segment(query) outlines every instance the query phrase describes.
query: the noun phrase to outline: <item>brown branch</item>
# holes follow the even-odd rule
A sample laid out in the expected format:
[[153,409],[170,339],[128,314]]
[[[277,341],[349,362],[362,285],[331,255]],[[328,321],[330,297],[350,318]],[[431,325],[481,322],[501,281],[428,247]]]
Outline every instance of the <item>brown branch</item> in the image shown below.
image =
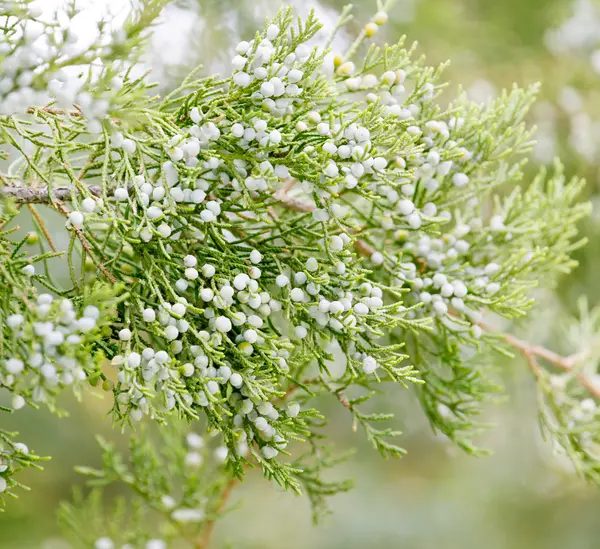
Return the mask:
[[[559,368],[568,372],[573,372],[578,365],[589,355],[589,350],[582,351],[568,356],[563,356],[544,347],[527,342],[511,334],[497,331],[487,324],[481,322],[477,325],[487,332],[497,334],[508,344],[520,352],[527,361],[530,367],[537,378],[541,378],[541,373],[537,359],[541,359]],[[593,395],[597,398],[600,398],[600,387],[596,386],[588,377],[581,373],[576,373],[576,376],[580,383]]]
[[202,537],[194,545],[195,549],[203,549],[207,548],[211,540],[215,525],[216,518],[223,509],[239,480],[236,476],[235,478],[230,479],[225,488],[218,504],[214,512],[215,518],[209,519],[206,523]]
[[[343,391],[338,391],[335,393],[340,403],[347,409],[352,413],[353,411],[352,405]],[[357,430],[357,420],[355,415],[353,413],[352,427],[352,431],[354,434]]]
[[359,254],[365,257],[369,257],[373,255],[374,254],[376,250],[364,241],[362,240],[355,240],[354,245]]
[[[48,187],[9,186],[0,187],[0,198],[12,198],[18,203],[49,203],[70,201],[73,193],[79,192],[76,188],[68,186],[52,187],[50,194]],[[285,186],[274,194],[274,198],[284,207],[296,211],[307,213],[313,212],[316,208],[315,204],[303,201],[290,196],[288,193],[293,187],[296,182],[295,180],[289,180]],[[356,249],[361,256],[369,257],[375,252],[375,249],[368,244],[363,240],[356,240],[354,244]],[[102,195],[102,188],[97,184],[86,187],[90,194],[98,197]]]
[[295,198],[288,195],[284,188],[280,190],[275,193],[274,198],[287,208],[296,211],[308,213],[316,210],[316,205],[312,203],[303,201]]
[[[235,477],[230,479],[225,488],[215,511],[215,517],[207,521],[203,534],[198,541],[193,542],[195,549],[206,549],[210,543],[214,529],[217,515],[220,513],[231,496],[233,490],[240,480],[239,478]],[[290,385],[283,396],[277,400],[283,402],[301,386],[293,381]],[[350,409],[350,405],[344,393],[338,393],[338,398],[346,408]],[[318,378],[310,378],[303,385],[309,384],[318,381]],[[249,452],[244,457],[249,458]],[[353,430],[357,429],[353,425]]]
[[[52,187],[50,194],[47,186],[38,187],[16,186],[7,186],[5,187],[0,187],[0,198],[12,198],[18,203],[49,203],[70,201],[73,193],[79,192],[75,188],[68,186]],[[87,186],[87,190],[94,196],[101,196],[102,192],[101,186],[97,185]]]
[[39,227],[47,241],[50,247],[54,252],[58,252],[58,251],[48,230],[43,220],[37,211],[31,203],[28,203],[27,206],[30,212],[36,221]]
[[[315,204],[303,201],[289,196],[288,191],[292,188],[295,183],[295,180],[291,180],[281,189],[275,193],[274,197],[280,204],[289,209],[301,212],[313,212],[316,208]],[[354,245],[359,254],[366,257],[370,257],[376,250],[363,240],[355,240]],[[360,232],[364,229],[361,229],[355,232]]]
[[[105,276],[111,283],[115,284],[117,281],[115,277],[111,274],[101,262],[97,261],[93,253],[90,245],[83,233],[80,229],[76,227],[72,227],[77,236],[81,243],[85,251],[90,257],[93,261],[96,266]],[[65,206],[59,202],[55,203],[55,207],[60,211],[66,216],[70,213]]]
[[61,109],[53,107],[31,107],[26,111],[30,114],[34,114],[38,111],[43,111],[50,114],[59,115],[66,115],[70,116],[79,117],[83,116],[83,115],[80,109],[76,110],[69,110]]

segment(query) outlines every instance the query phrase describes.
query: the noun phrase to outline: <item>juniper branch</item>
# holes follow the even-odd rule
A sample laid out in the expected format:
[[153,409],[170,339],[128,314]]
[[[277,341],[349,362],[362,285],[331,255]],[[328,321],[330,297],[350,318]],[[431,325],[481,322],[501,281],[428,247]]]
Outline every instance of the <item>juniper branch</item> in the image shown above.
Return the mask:
[[[533,344],[523,340],[511,334],[496,331],[494,328],[487,324],[481,322],[477,324],[486,332],[498,334],[506,343],[514,348],[521,353],[528,363],[537,378],[540,376],[539,365],[537,359],[541,359],[565,371],[571,372],[590,355],[591,348],[566,356],[561,355],[553,351],[542,346]],[[578,373],[576,377],[585,388],[594,396],[600,398],[600,388],[595,384],[585,375]]]
[[[0,199],[12,199],[18,203],[23,204],[50,204],[58,201],[63,202],[68,201],[72,198],[73,194],[79,192],[75,187],[69,186],[62,186],[49,188],[48,186],[35,187],[18,185],[20,186],[10,186],[0,187]],[[100,185],[91,185],[86,187],[90,194],[94,196],[101,196],[102,191]]]
[[[161,509],[169,523],[183,526],[163,543],[178,537],[205,548],[231,491],[252,456],[267,478],[299,493],[301,483],[313,502],[346,488],[322,481],[321,430],[327,418],[309,404],[320,394],[334,395],[382,456],[402,456],[405,451],[388,440],[400,433],[384,426],[392,415],[360,410],[382,382],[419,384],[419,397],[431,424],[468,452],[477,452],[470,439],[480,431],[475,417],[486,398],[497,390],[473,351],[485,325],[478,325],[484,311],[508,318],[522,317],[531,306],[531,288],[573,268],[577,223],[590,209],[577,201],[584,183],[566,180],[559,165],[551,176],[543,173],[526,189],[495,195],[494,187],[518,182],[532,135],[522,122],[537,89],[512,91],[481,107],[462,97],[448,106],[437,102],[440,71],[412,59],[402,40],[393,46],[371,47],[361,61],[358,49],[387,19],[384,2],[334,72],[324,69],[326,51],[307,45],[320,27],[313,15],[295,25],[290,10],[282,10],[252,42],[239,43],[231,75],[223,79],[189,77],[163,100],[151,95],[145,78],[129,79],[132,46],[141,41],[140,30],[169,0],[150,0],[125,26],[124,41],[113,48],[98,43],[89,52],[67,60],[82,66],[99,54],[110,63],[71,102],[77,111],[31,107],[31,90],[0,97],[0,111],[17,114],[0,117],[0,139],[16,153],[8,175],[0,178],[0,226],[14,219],[21,205],[47,204],[67,216],[71,240],[67,258],[73,289],[65,289],[34,269],[54,253],[30,254],[26,239],[16,242],[14,226],[0,233],[0,284],[11,290],[1,297],[0,380],[10,379],[14,410],[43,401],[53,410],[59,392],[72,386],[78,393],[87,381],[113,393],[112,417],[124,426],[150,417],[161,425],[160,451],[152,452],[145,435],[132,444],[131,469],[109,448],[103,471],[89,471],[98,480],[131,473],[139,504]],[[572,373],[561,377],[573,381],[593,353],[565,357],[501,332],[496,336],[522,353],[538,376],[547,376],[536,360]],[[131,522],[129,533],[105,520],[93,532],[83,519],[86,546],[114,546],[150,539],[149,522]],[[597,410],[578,386],[571,396],[561,393],[558,427],[579,445],[568,407]],[[169,438],[175,416],[204,423],[222,439],[205,444],[186,422],[175,438]],[[78,277],[73,256],[77,240],[111,284],[99,283],[83,267]],[[38,90],[65,64],[57,46],[49,71],[35,75]],[[345,372],[330,384],[324,374],[340,354]],[[310,444],[309,459],[286,460],[299,441]],[[107,359],[117,371],[113,382],[101,372]],[[56,295],[39,294],[32,281],[42,283]],[[313,365],[318,366],[320,383],[311,381]],[[292,391],[312,386],[292,402]],[[18,485],[10,477],[0,492]]]
[[236,477],[232,477],[225,487],[223,491],[215,512],[215,517],[207,520],[203,534],[199,540],[194,545],[195,549],[204,549],[208,547],[211,541],[215,525],[216,519],[220,515],[233,492],[233,490],[240,480]]
[[[75,233],[80,241],[82,246],[85,251],[89,256],[97,267],[112,284],[116,284],[117,280],[107,269],[102,262],[96,259],[95,255],[92,251],[90,244],[84,235],[82,230],[76,227],[72,227]],[[69,212],[61,202],[56,205],[58,210],[66,216],[67,216]]]

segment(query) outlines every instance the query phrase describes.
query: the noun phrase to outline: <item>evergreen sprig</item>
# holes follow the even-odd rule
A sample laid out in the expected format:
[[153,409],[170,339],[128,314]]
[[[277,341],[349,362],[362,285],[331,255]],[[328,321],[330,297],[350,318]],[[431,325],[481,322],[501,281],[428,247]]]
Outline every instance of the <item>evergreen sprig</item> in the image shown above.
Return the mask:
[[[491,313],[509,319],[526,315],[539,282],[548,287],[575,265],[570,255],[580,244],[575,225],[590,209],[577,201],[584,182],[566,180],[558,162],[554,174],[541,173],[531,184],[520,185],[533,134],[523,121],[538,88],[513,89],[486,105],[473,104],[463,95],[446,105],[441,99],[443,67],[428,67],[404,41],[379,47],[370,41],[388,17],[383,4],[347,51],[328,62],[327,49],[315,44],[321,27],[315,15],[296,20],[291,9],[282,10],[249,40],[238,43],[230,75],[203,77],[196,69],[165,97],[154,96],[148,74],[135,70],[150,28],[167,1],[146,2],[115,34],[103,32],[88,53],[59,56],[73,29],[42,23],[33,3],[23,2],[8,14],[0,63],[8,78],[0,120],[0,139],[11,163],[0,177],[0,320],[0,385],[13,395],[12,408],[45,405],[58,412],[58,396],[69,385],[82,397],[86,387],[100,386],[113,397],[111,418],[124,429],[143,421],[156,425],[158,443],[145,427],[133,434],[128,458],[102,440],[103,469],[81,468],[97,489],[119,481],[131,490],[135,506],[117,505],[117,517],[92,522],[103,510],[99,491],[62,508],[61,519],[82,546],[161,548],[179,538],[204,548],[235,484],[253,466],[284,488],[309,494],[317,519],[324,511],[326,497],[350,488],[348,482],[328,482],[322,472],[338,462],[322,435],[327,418],[313,406],[318,395],[333,395],[383,457],[400,457],[406,451],[393,443],[392,414],[362,407],[375,391],[414,388],[431,425],[469,453],[480,453],[474,439],[483,426],[478,420],[481,404],[499,391],[487,359],[507,344],[524,354],[539,381],[543,426],[589,480],[597,481],[597,460],[580,435],[593,442],[596,423],[573,424],[563,407],[579,403],[580,393],[558,398],[536,359],[575,373],[577,362],[529,345],[508,334],[494,334],[482,317]],[[69,247],[59,251],[34,204],[42,202],[64,215]],[[38,460],[9,450],[9,467],[0,471],[0,493],[16,485],[11,474]],[[15,240],[17,210],[32,214],[38,235]],[[34,21],[52,41],[49,59],[39,59],[38,36],[27,29]],[[594,411],[598,395],[587,372],[574,377],[591,396],[579,404]],[[62,261],[68,269],[68,284],[53,275],[48,266]],[[216,438],[212,445],[194,432],[198,426]],[[70,77],[67,66],[83,68],[84,79]],[[37,255],[27,251],[33,239],[40,246]],[[350,21],[346,9],[335,30]]]

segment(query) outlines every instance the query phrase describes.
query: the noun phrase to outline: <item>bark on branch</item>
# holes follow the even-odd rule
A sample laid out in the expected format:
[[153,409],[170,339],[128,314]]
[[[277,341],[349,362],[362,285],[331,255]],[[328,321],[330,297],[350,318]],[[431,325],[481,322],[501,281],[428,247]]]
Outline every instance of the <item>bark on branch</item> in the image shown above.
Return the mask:
[[[586,356],[586,352],[579,353],[565,357],[539,346],[531,344],[507,333],[499,333],[505,342],[517,350],[526,358],[534,373],[539,373],[537,359],[541,359],[566,371],[572,371]],[[70,200],[73,193],[79,192],[76,188],[68,186],[60,186],[52,188],[49,195],[48,187],[5,186],[0,188],[0,198],[13,198],[17,203],[24,204],[44,203],[49,204],[61,203]],[[275,193],[274,197],[281,206],[300,212],[310,212],[315,210],[316,206],[312,203],[304,202],[288,195],[296,180],[291,180],[286,186]],[[600,398],[600,388],[583,374],[576,374],[579,380],[591,394]],[[365,242],[358,239],[355,243],[355,247],[362,256],[371,256],[375,250]],[[76,233],[82,244],[91,257],[93,257],[91,250],[82,233],[76,229]],[[102,188],[98,185],[87,186],[88,191],[95,196],[101,196]],[[96,263],[105,276],[114,283],[115,279],[105,268],[102,263]],[[480,327],[488,332],[497,333],[491,326],[479,322]],[[58,209],[66,215],[68,213],[61,204]]]
[[578,380],[587,390],[591,394],[597,398],[600,398],[600,386],[582,372],[576,372],[576,368],[588,357],[591,351],[589,349],[567,356],[560,355],[544,347],[527,342],[511,334],[496,331],[490,326],[480,322],[478,325],[484,330],[490,333],[496,333],[501,336],[504,341],[523,355],[536,377],[540,377],[540,367],[538,363],[538,358],[568,372],[574,372]]
[[[50,204],[56,202],[61,202],[70,201],[72,194],[80,192],[76,188],[69,186],[58,186],[52,188],[50,194],[47,186],[40,187],[12,186],[0,187],[0,198],[11,198],[18,203],[25,204],[30,204],[41,203]],[[101,186],[96,185],[86,187],[93,196],[100,196],[102,192]]]

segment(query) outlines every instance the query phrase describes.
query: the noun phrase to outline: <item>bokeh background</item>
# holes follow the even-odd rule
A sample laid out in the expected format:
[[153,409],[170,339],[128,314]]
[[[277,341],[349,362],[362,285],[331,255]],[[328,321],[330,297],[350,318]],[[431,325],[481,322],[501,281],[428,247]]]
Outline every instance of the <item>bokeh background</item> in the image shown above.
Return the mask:
[[[358,433],[353,433],[347,411],[327,400],[323,405],[332,417],[330,433],[340,448],[357,447],[357,454],[334,474],[355,479],[356,489],[331,500],[333,513],[320,527],[312,527],[308,500],[284,493],[252,473],[236,493],[240,506],[219,523],[212,547],[268,548],[421,549],[592,549],[600,547],[600,492],[572,475],[567,464],[556,459],[537,429],[535,389],[529,372],[519,359],[498,362],[498,374],[507,387],[505,399],[486,408],[486,419],[497,426],[478,439],[493,455],[479,458],[463,455],[442,438],[433,435],[410,393],[399,388],[379,398],[381,405],[395,411],[408,455],[400,461],[382,461]],[[528,177],[556,155],[562,158],[569,173],[587,177],[589,200],[598,201],[600,153],[600,0],[398,0],[378,39],[392,41],[404,34],[418,43],[432,65],[452,59],[446,74],[452,94],[462,85],[474,100],[483,101],[514,82],[524,86],[540,80],[543,84],[540,99],[529,120],[538,126],[538,143],[528,170]],[[0,549],[63,548],[54,515],[59,501],[69,498],[72,485],[82,482],[73,469],[76,464],[98,464],[99,456],[93,436],[98,433],[124,444],[127,438],[110,428],[106,402],[99,398],[80,404],[65,397],[64,405],[71,415],[59,421],[44,411],[22,410],[7,420],[39,454],[53,456],[44,473],[27,472],[22,479],[34,489],[9,505],[6,513],[0,514]],[[208,71],[225,71],[237,38],[251,36],[257,27],[284,2],[271,0],[184,0],[174,3],[163,15],[146,62],[165,91],[189,68],[201,62]],[[587,295],[591,306],[600,300],[600,216],[596,213],[581,227],[591,243],[577,255],[581,266],[552,293],[540,293],[538,307],[530,324],[521,328],[522,336],[552,346],[560,345],[562,332],[557,320],[575,312],[578,296]],[[326,24],[334,21],[345,0],[322,0],[318,3],[296,2],[301,12],[314,5]],[[374,0],[354,0],[356,20],[348,29],[357,32],[375,10]],[[89,7],[96,9],[111,0],[95,0]],[[56,218],[57,233],[63,223]],[[112,2],[122,9],[123,0]]]

